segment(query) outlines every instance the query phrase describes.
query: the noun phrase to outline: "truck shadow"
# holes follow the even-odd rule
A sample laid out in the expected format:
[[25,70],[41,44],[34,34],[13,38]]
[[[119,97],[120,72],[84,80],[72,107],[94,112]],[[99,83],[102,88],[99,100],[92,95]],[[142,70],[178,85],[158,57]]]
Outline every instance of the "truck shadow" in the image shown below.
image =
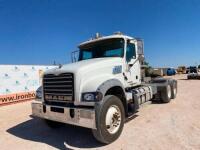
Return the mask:
[[47,126],[44,122],[44,121],[38,118],[34,118],[27,121],[17,125],[7,130],[7,132],[15,136],[23,139],[32,141],[36,142],[45,143],[49,145],[58,149],[67,149],[69,150],[77,148],[97,148],[102,146],[104,145],[100,143],[95,140],[90,129],[83,128],[75,126],[69,125],[65,125],[62,127],[56,129],[52,129]]

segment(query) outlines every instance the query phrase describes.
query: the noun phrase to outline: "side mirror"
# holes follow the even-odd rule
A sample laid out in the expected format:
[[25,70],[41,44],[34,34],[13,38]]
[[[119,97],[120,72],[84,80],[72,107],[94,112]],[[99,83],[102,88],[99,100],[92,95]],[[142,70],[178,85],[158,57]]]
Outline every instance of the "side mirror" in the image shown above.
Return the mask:
[[144,47],[143,40],[141,39],[137,39],[137,48],[138,46],[137,51],[138,55],[144,55]]
[[137,39],[137,50],[138,58],[141,64],[144,64],[144,59],[145,61],[144,54],[144,44],[142,39]]

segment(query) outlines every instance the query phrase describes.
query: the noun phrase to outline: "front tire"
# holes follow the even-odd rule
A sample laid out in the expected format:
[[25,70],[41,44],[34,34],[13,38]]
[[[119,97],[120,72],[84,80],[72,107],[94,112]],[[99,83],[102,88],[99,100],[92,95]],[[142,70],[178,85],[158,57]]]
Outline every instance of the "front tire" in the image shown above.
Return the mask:
[[121,101],[118,97],[112,95],[109,95],[105,96],[101,103],[100,103],[96,105],[96,128],[98,129],[92,130],[94,136],[99,142],[103,143],[108,144],[114,141],[120,136],[123,129],[125,117],[125,114],[123,105]]

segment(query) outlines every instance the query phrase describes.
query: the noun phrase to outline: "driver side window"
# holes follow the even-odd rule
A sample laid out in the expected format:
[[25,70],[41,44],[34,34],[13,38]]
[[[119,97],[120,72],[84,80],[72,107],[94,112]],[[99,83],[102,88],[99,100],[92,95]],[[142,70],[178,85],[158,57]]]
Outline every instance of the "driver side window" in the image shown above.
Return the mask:
[[129,62],[130,62],[131,59],[135,59],[136,57],[135,44],[131,43],[127,43],[126,56],[126,61]]

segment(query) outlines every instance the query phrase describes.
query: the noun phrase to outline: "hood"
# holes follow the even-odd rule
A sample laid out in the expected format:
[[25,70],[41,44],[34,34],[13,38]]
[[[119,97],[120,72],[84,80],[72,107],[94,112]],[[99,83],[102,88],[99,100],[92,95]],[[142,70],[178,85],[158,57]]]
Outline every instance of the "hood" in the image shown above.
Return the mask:
[[102,66],[100,67],[114,66],[119,64],[122,63],[122,58],[116,57],[112,57],[107,58],[99,58],[91,59],[80,61],[77,62],[64,65],[60,68],[57,68],[51,69],[45,72],[45,74],[63,73],[64,73],[68,72],[76,74],[77,73],[81,71],[83,71],[89,69],[89,70],[93,68],[96,68]]

